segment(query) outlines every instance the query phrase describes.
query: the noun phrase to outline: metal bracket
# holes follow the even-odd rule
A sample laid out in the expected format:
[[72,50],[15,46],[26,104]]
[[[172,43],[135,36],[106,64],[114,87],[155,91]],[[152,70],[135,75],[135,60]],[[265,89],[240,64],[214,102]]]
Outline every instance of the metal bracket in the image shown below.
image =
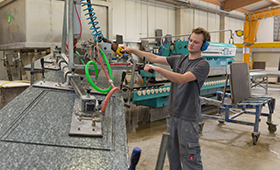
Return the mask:
[[33,84],[34,87],[36,87],[48,88],[52,89],[67,90],[73,91],[73,88],[70,86],[62,82],[61,83],[48,81],[41,81],[43,80],[39,81]]
[[75,102],[73,109],[72,120],[69,135],[72,136],[82,136],[97,137],[101,137],[103,136],[102,129],[102,122],[103,116],[99,111],[93,112],[84,112],[80,111],[82,110],[80,103],[80,99],[76,97]]

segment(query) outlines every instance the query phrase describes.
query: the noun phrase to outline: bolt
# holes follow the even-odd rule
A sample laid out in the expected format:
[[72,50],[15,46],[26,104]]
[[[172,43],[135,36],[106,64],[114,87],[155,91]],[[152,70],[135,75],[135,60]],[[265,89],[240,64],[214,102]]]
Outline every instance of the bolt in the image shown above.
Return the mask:
[[97,125],[96,124],[95,122],[92,122],[92,125],[93,127]]

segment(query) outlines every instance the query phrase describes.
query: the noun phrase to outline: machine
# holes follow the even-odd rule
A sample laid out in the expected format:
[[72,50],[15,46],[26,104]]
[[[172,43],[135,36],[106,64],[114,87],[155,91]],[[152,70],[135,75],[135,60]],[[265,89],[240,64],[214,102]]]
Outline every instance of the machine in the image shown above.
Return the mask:
[[[210,65],[210,71],[208,77],[205,82],[201,90],[201,96],[208,97],[215,97],[217,91],[221,91],[224,89],[226,77],[226,72],[227,66],[233,62],[236,54],[236,46],[232,44],[210,42],[208,49],[201,54],[207,59]],[[154,85],[156,84],[161,87],[155,88],[148,88],[141,91],[137,91],[133,93],[133,97],[132,101],[137,104],[142,105],[154,107],[156,108],[166,106],[167,104],[170,87],[170,84],[165,78],[158,74],[153,73],[147,73],[142,70],[140,74],[144,79],[144,83],[147,78],[154,80],[155,83],[149,83]],[[153,53],[159,55],[165,56],[176,55],[188,55],[188,41],[182,41],[181,39],[177,39],[174,43],[167,43],[161,46],[157,46],[153,47]],[[165,68],[170,70],[170,68],[160,65],[160,66]]]

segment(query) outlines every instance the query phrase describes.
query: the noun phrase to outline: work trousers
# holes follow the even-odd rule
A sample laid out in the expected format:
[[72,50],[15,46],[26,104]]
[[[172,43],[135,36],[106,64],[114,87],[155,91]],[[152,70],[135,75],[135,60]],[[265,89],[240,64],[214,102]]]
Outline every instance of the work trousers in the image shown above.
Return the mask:
[[169,157],[170,170],[202,170],[203,168],[202,162],[201,159],[201,150],[199,142],[199,121],[196,121],[186,120],[170,115],[167,118],[167,132],[170,133],[170,137],[168,149],[168,159]]

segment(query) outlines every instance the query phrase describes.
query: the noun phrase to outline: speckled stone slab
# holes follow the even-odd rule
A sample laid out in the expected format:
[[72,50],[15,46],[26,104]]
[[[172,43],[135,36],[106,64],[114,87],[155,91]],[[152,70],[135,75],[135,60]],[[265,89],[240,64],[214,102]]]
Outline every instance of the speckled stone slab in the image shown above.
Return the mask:
[[[0,112],[0,169],[10,170],[27,169],[92,169],[128,169],[128,155],[126,131],[125,120],[122,95],[118,93],[113,96],[108,103],[104,119],[104,135],[102,138],[84,137],[69,137],[69,132],[75,98],[77,97],[75,93],[70,91],[57,90],[44,88],[37,88],[31,86],[3,108]],[[45,79],[55,81],[61,81],[60,72],[48,72]],[[98,100],[106,98],[101,96],[95,95]]]

